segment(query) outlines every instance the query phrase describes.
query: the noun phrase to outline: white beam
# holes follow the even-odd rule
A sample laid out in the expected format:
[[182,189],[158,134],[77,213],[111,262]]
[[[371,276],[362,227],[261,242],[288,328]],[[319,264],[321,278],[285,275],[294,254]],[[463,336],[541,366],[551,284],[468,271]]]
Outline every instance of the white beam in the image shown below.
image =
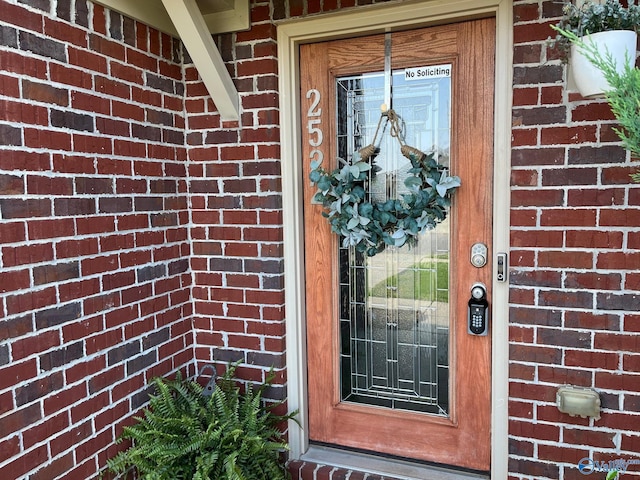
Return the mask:
[[223,120],[239,120],[239,95],[216,46],[212,38],[202,14],[195,0],[161,0],[193,61]]

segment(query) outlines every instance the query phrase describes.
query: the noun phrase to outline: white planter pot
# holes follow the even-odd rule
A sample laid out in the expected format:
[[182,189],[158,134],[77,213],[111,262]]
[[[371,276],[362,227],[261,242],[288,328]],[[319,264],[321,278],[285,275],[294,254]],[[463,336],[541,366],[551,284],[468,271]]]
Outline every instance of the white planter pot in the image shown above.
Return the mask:
[[[595,33],[582,37],[587,44],[593,43],[603,55],[610,52],[619,70],[623,68],[626,54],[632,62],[635,62],[636,55],[637,35],[634,31],[620,30]],[[587,60],[576,45],[572,45],[570,62],[573,76],[577,87],[582,96],[586,98],[592,98],[602,96],[609,86],[601,71]]]

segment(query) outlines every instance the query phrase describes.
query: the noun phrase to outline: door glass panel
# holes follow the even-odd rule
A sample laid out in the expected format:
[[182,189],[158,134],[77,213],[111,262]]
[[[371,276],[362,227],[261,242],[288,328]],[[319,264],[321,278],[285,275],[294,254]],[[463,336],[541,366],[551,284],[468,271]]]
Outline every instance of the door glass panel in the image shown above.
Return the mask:
[[[450,229],[448,218],[433,230],[423,232],[416,246],[389,247],[373,257],[368,257],[351,247],[339,246],[341,378],[341,399],[345,401],[448,416],[450,388],[449,361],[449,259]],[[434,151],[440,164],[449,166],[451,83],[450,77],[405,80],[405,70],[393,71],[393,108],[402,120],[405,143],[426,153]],[[339,161],[350,161],[353,152],[372,142],[384,100],[385,75],[380,72],[337,78],[337,146]],[[400,152],[398,140],[390,135],[388,129],[383,132],[380,152],[374,160],[381,169],[368,183],[368,193],[374,202],[382,202],[391,197],[397,198],[407,191],[403,181],[411,164]]]

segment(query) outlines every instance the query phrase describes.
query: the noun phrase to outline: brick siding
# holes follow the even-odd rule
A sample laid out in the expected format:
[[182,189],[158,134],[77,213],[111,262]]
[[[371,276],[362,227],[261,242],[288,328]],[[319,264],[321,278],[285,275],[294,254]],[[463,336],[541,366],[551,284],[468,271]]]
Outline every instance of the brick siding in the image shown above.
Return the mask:
[[288,465],[290,471],[293,479],[304,480],[401,480],[394,477],[382,476],[374,474],[364,473],[326,465],[319,465],[314,463],[298,461],[291,461]]
[[[221,122],[216,108],[179,41],[85,0],[0,0],[0,478],[92,478],[116,450],[112,441],[146,399],[149,378],[182,369],[192,375],[204,364],[242,359],[247,363],[237,371],[245,379],[261,381],[271,365],[279,375],[270,397],[286,398],[283,256],[276,34],[273,21],[358,5],[355,0],[314,2],[254,1],[251,6],[252,30],[215,37],[240,94],[242,116],[239,122]],[[583,479],[576,466],[579,459],[639,458],[640,444],[640,274],[640,188],[628,183],[635,167],[613,133],[614,120],[605,101],[587,101],[565,88],[567,71],[546,41],[560,12],[556,1],[514,1],[514,98],[512,142],[510,336],[510,479]],[[560,414],[554,405],[556,387],[566,383],[597,388],[603,398],[603,418],[596,422]],[[294,480],[379,478],[322,465],[291,462]]]
[[[566,89],[567,70],[547,39],[555,35],[548,25],[558,22],[562,5],[552,1],[515,1],[514,6],[514,95],[512,144],[510,340],[510,479],[570,479],[585,478],[577,469],[577,462],[586,456],[602,462],[619,458],[638,459],[640,412],[640,351],[638,342],[640,295],[636,279],[640,256],[638,243],[640,210],[638,200],[639,187],[630,183],[629,174],[636,170],[612,129],[615,120],[605,100],[586,101],[577,93]],[[603,406],[602,419],[595,421],[561,414],[554,405],[557,386],[565,384],[594,388],[600,393]]]
[[281,195],[279,129],[275,28],[271,21],[269,4],[263,2],[252,5],[252,27],[250,31],[218,36],[216,41],[240,94],[241,118],[239,122],[220,122],[213,105],[192,66],[186,70],[188,98],[190,182],[193,223],[191,234],[193,241],[192,264],[196,287],[194,291],[194,327],[196,342],[197,363],[245,361],[238,373],[245,379],[263,381],[268,368],[273,367],[278,374],[269,396],[279,400],[285,397],[284,384],[285,350],[282,199]]
[[186,168],[184,80],[180,44],[168,36],[83,0],[51,1],[0,2],[0,380],[0,478],[15,479],[92,478],[114,451],[113,440],[130,417],[147,399],[147,383],[151,377],[193,366],[193,352],[189,225]]

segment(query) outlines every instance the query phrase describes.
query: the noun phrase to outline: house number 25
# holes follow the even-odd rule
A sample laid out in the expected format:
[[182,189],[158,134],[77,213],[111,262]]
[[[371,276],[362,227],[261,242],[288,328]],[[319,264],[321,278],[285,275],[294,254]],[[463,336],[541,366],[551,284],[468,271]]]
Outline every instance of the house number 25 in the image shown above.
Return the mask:
[[319,106],[321,98],[320,92],[316,89],[309,89],[306,94],[306,98],[311,100],[307,115],[308,120],[307,125],[308,134],[309,134],[308,140],[311,147],[317,147],[312,149],[309,155],[310,159],[321,163],[323,159],[323,152],[317,148],[321,146],[323,142],[323,133],[321,127],[321,116],[322,110]]

